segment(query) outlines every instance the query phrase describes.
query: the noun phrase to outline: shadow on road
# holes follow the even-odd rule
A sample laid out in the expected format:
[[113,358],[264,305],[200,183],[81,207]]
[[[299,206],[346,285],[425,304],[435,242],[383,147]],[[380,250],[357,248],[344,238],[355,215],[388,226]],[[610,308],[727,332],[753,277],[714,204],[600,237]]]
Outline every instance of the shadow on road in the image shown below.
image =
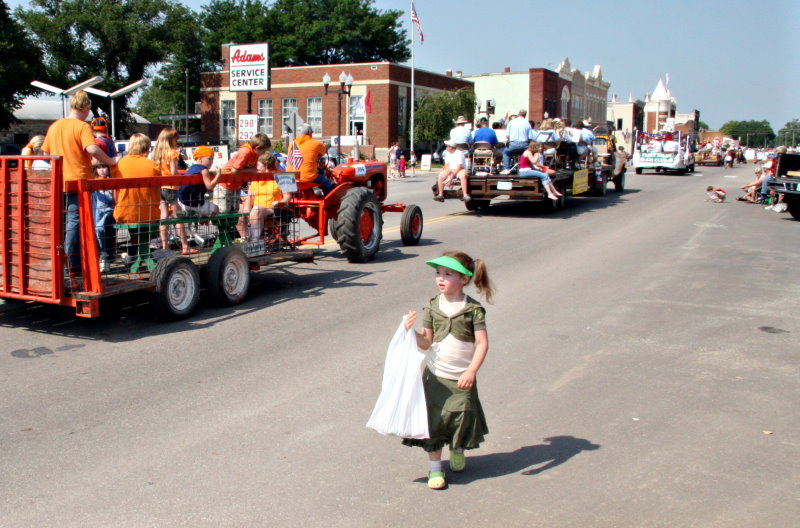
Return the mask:
[[[557,436],[544,439],[547,443],[522,447],[512,452],[473,456],[467,450],[467,470],[462,473],[448,472],[448,484],[461,485],[478,480],[493,478],[517,473],[521,471],[523,475],[535,475],[556,467],[566,462],[573,457],[584,451],[598,450],[600,446],[585,439],[568,436]],[[421,478],[417,482],[425,482],[427,478]]]
[[608,194],[604,197],[585,196],[567,197],[565,208],[556,212],[551,211],[548,204],[544,202],[535,202],[516,200],[494,200],[488,209],[466,213],[471,216],[512,217],[526,217],[535,216],[544,219],[564,219],[578,216],[589,212],[618,206],[626,202],[627,195],[642,192],[636,189],[632,189],[620,194],[609,190]]

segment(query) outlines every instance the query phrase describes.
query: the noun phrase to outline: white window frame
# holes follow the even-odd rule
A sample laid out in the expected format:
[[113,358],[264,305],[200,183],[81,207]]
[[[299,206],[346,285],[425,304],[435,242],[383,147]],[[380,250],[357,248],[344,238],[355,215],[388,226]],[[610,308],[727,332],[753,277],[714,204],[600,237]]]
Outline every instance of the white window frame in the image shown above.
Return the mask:
[[236,103],[235,99],[221,99],[220,118],[220,139],[225,140],[236,139],[236,131],[237,127],[236,118]]
[[274,114],[273,99],[258,99],[258,131],[267,135],[267,137],[273,137],[273,125],[274,121],[273,116]]
[[312,127],[314,134],[318,136],[322,135],[322,97],[307,97],[307,115],[306,122]]

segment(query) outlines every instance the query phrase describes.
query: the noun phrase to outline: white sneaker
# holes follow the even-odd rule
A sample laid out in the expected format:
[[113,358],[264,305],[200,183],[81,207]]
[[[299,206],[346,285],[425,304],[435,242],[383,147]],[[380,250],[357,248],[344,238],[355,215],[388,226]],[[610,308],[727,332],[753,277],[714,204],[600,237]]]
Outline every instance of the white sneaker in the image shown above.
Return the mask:
[[769,205],[765,207],[765,210],[773,210],[773,205]]
[[781,204],[776,204],[773,210],[776,212],[783,212],[787,211],[788,207],[789,206],[785,203],[779,203]]
[[500,172],[501,175],[507,175],[511,173],[512,172],[508,169],[505,169]]
[[103,260],[101,260],[99,264],[100,272],[102,273],[106,273],[110,272],[110,262]]

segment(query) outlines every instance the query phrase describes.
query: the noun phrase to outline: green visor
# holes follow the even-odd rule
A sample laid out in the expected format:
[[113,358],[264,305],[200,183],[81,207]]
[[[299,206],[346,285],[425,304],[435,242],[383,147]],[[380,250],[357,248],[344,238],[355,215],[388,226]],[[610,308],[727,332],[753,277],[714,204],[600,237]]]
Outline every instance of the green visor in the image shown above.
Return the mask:
[[448,268],[469,277],[473,276],[473,272],[466,268],[461,262],[454,258],[449,256],[442,256],[435,259],[426,261],[427,264],[435,268],[440,266]]

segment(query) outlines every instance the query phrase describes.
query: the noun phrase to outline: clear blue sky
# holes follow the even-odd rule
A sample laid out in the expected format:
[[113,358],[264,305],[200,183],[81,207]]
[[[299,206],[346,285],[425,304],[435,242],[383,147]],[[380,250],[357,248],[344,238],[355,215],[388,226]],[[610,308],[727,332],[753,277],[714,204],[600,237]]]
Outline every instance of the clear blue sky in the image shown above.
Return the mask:
[[[502,71],[506,65],[516,72],[538,67],[553,69],[565,58],[582,72],[591,71],[596,64],[601,65],[604,79],[611,83],[610,92],[627,102],[629,95],[641,99],[655,88],[660,76],[669,75],[669,88],[678,102],[679,113],[699,109],[702,121],[716,129],[729,120],[768,120],[776,131],[793,118],[800,118],[800,6],[799,0],[728,0],[723,2],[700,0],[648,1],[612,0],[604,2],[576,0],[569,2],[525,0],[501,3],[482,0],[414,0],[425,35],[424,45],[415,44],[416,67],[430,71],[461,70],[465,75]],[[410,0],[375,0],[375,8],[410,11]],[[208,0],[187,0],[182,3],[197,11]],[[26,0],[6,0],[12,9]],[[402,22],[410,34],[410,21],[407,13]]]

